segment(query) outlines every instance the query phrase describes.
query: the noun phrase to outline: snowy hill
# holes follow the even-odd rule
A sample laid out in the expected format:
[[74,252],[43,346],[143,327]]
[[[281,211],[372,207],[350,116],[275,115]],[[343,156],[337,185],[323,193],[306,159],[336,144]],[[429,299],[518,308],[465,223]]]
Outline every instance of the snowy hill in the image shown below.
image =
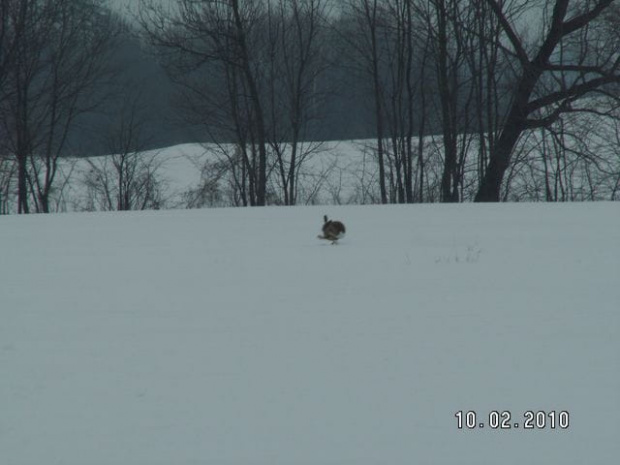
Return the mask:
[[[0,218],[0,242],[3,246],[0,278],[0,463],[10,465],[61,464],[65,465],[328,464],[472,464],[610,465],[620,459],[620,245],[620,212],[617,203],[559,205],[544,204],[226,209],[132,213],[76,214]],[[316,239],[324,213],[347,224],[347,237],[334,247]],[[475,428],[457,428],[456,412],[476,411]],[[493,428],[493,411],[510,412],[509,429]]]
[[[377,167],[372,154],[373,141],[365,140],[318,142],[304,143],[317,152],[308,156],[298,174],[298,204],[357,204],[378,202]],[[222,164],[228,168],[227,151],[233,150],[227,145],[188,143],[136,154],[137,171],[149,171],[156,180],[162,201],[158,208],[164,209],[187,208],[196,208],[196,201],[191,201],[195,193],[205,190],[205,183],[214,182],[213,188],[221,198],[197,206],[203,207],[217,207],[236,206],[231,199],[234,195],[231,185],[233,181],[231,172],[221,175]],[[110,210],[106,206],[108,196],[115,197],[117,193],[114,156],[102,156],[76,159],[63,159],[60,172],[62,191],[56,192],[53,211],[93,211]],[[278,183],[278,177],[273,175],[270,182],[270,191],[280,193],[281,187]],[[272,199],[276,205],[278,199]]]

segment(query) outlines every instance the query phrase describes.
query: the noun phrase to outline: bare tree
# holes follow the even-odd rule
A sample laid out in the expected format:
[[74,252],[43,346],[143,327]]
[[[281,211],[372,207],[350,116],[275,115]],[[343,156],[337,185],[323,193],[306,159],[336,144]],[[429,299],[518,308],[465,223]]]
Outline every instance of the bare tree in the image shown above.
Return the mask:
[[2,91],[3,96],[0,110],[2,129],[6,135],[8,147],[17,160],[18,194],[18,213],[29,213],[33,206],[36,212],[49,212],[51,195],[58,168],[59,159],[67,150],[68,136],[79,115],[93,110],[101,100],[96,98],[98,84],[107,77],[108,56],[117,30],[115,19],[99,0],[22,0],[20,9],[14,9],[9,19],[13,30],[17,30],[21,15],[25,11],[23,31],[16,40],[15,51],[17,58],[9,70]]
[[324,35],[327,18],[326,4],[325,0],[301,0],[295,1],[279,0],[275,6],[268,5],[267,25],[268,47],[267,91],[269,112],[268,135],[269,144],[275,155],[280,188],[284,205],[293,205],[297,203],[298,185],[298,176],[305,162],[313,155],[319,151],[322,144],[307,141],[308,125],[319,116],[319,108],[325,97],[318,91],[319,81],[326,66],[326,62],[322,49],[325,39]]
[[[424,21],[432,54],[430,61],[434,69],[432,86],[433,98],[427,103],[434,111],[439,123],[438,128],[442,138],[441,148],[443,156],[440,193],[442,202],[458,202],[468,198],[473,187],[471,171],[475,171],[479,179],[484,175],[490,147],[494,147],[497,136],[496,124],[500,117],[504,98],[500,90],[507,80],[505,73],[510,69],[507,61],[502,61],[500,53],[501,47],[498,21],[490,13],[485,0],[458,1],[454,0],[431,0],[417,3],[416,11]],[[475,161],[476,147],[479,155]]]
[[619,138],[618,104],[606,98],[598,97],[597,113],[566,113],[549,127],[526,132],[522,138],[513,159],[502,194],[502,199],[521,200],[531,200],[553,202],[586,201],[613,199],[619,176],[618,138]]
[[15,62],[17,46],[21,39],[23,34],[27,18],[28,8],[28,2],[17,2],[14,0],[0,0],[0,88],[2,88],[8,71]]
[[81,208],[88,211],[147,210],[156,210],[162,208],[166,205],[166,198],[163,183],[160,174],[161,162],[157,159],[156,154],[132,153],[118,154],[113,157],[96,157],[88,160],[89,166],[82,179],[82,183],[86,189],[85,204],[81,204]]
[[470,53],[466,57],[473,82],[473,89],[475,102],[473,110],[474,114],[474,125],[477,130],[478,140],[478,150],[476,168],[476,181],[479,186],[485,175],[488,163],[489,153],[493,152],[499,137],[499,128],[506,97],[503,87],[511,73],[511,63],[502,56],[501,25],[489,7],[486,0],[474,0],[469,7],[473,16],[467,26],[470,32],[469,36],[473,42]]
[[[6,78],[15,61],[17,45],[21,39],[26,19],[26,3],[12,0],[0,0],[0,104],[7,95],[3,90]],[[0,124],[0,214],[7,214],[9,210],[9,201],[14,175],[14,162],[8,155],[9,150],[5,126]]]
[[[148,40],[164,55],[171,59],[167,60],[168,69],[178,76],[181,69],[185,72],[199,69],[206,64],[211,64],[222,75],[228,98],[226,107],[229,113],[236,139],[249,175],[250,184],[249,203],[258,206],[265,205],[267,192],[267,168],[268,148],[265,109],[260,89],[261,55],[255,50],[262,45],[261,28],[264,23],[265,8],[263,2],[258,0],[179,0],[172,9],[147,0],[143,0],[139,19]],[[203,90],[194,86],[189,89],[194,94],[205,95]]]
[[460,2],[453,0],[431,0],[425,13],[430,34],[436,68],[438,99],[440,106],[440,117],[443,140],[444,163],[441,185],[441,198],[443,202],[459,202],[459,187],[463,181],[463,169],[466,152],[462,149],[465,145],[461,140],[469,131],[469,110],[473,97],[470,76],[465,73],[467,58],[472,52],[465,34],[471,22],[472,13],[469,2]]
[[28,104],[27,99],[33,100],[40,98],[41,92],[28,91],[36,76],[40,71],[39,57],[45,44],[43,37],[49,35],[49,24],[45,21],[46,15],[35,0],[27,0],[18,7],[18,2],[14,2],[3,12],[6,16],[2,19],[9,26],[2,29],[11,31],[14,54],[19,57],[5,70],[3,86],[0,90],[3,95],[0,99],[2,114],[0,120],[5,138],[6,150],[14,154],[17,166],[18,213],[29,213],[28,159],[32,151],[33,140],[36,129],[32,128],[30,113],[31,108]]
[[534,6],[534,2],[500,2],[496,0],[485,0],[500,24],[505,42],[504,52],[518,69],[508,111],[501,124],[500,134],[495,146],[490,154],[489,163],[476,195],[475,201],[499,201],[502,184],[506,172],[510,167],[512,154],[521,135],[527,130],[550,126],[566,111],[588,110],[588,101],[582,97],[603,91],[608,84],[620,82],[620,58],[617,54],[618,45],[617,38],[608,33],[604,14],[612,6],[613,0],[584,1],[556,0],[552,3],[544,2],[542,34],[531,44],[519,32],[519,18],[525,8]]
[[[477,27],[480,21],[473,6],[477,0],[466,2],[451,0],[350,0],[347,4],[345,24],[353,24],[352,31],[346,30],[343,38],[354,52],[359,67],[366,76],[374,108],[376,151],[379,168],[378,178],[383,202],[413,202],[439,198],[447,202],[462,200],[472,184],[466,177],[475,136],[476,123],[482,124],[483,116],[476,122],[475,113],[484,89],[475,89],[474,80],[482,66],[473,58],[479,44]],[[428,192],[429,183],[435,185],[435,167],[426,163],[435,157],[425,153],[425,137],[433,131],[440,132],[444,141],[438,146],[443,154],[440,195]]]
[[309,124],[316,118],[320,107],[320,77],[325,67],[322,51],[327,2],[323,0],[268,1],[264,0],[215,1],[211,0],[178,0],[174,9],[167,9],[160,4],[143,0],[140,20],[146,37],[162,58],[170,75],[183,89],[182,109],[186,120],[194,124],[200,124],[214,142],[228,141],[233,144],[221,144],[218,150],[224,162],[228,163],[241,204],[259,206],[268,203],[295,204],[298,191],[297,177],[303,165],[317,150],[317,144],[305,143]]
[[[428,44],[427,36],[418,33],[421,24],[417,21],[414,2],[410,0],[390,0],[387,4],[387,21],[382,32],[383,53],[385,60],[384,71],[386,83],[383,104],[389,137],[386,141],[389,167],[390,202],[409,203],[414,202],[414,154],[413,139],[416,131],[423,134],[426,120],[426,109],[420,102],[425,98],[420,94],[426,74],[426,59],[428,55],[428,47],[416,47],[417,41]],[[417,168],[422,167],[423,163],[418,163]]]
[[388,203],[388,194],[386,185],[385,152],[384,142],[385,130],[383,100],[384,88],[381,76],[381,68],[380,61],[381,55],[380,32],[381,23],[385,18],[386,5],[384,0],[349,0],[348,4],[354,23],[354,30],[347,41],[353,48],[361,60],[362,68],[369,76],[372,89],[375,123],[379,185],[380,191],[380,201],[384,204]]
[[167,200],[164,190],[164,183],[160,174],[162,161],[154,152],[149,153],[145,149],[149,142],[149,136],[145,128],[149,119],[141,90],[137,84],[125,83],[125,90],[119,95],[123,101],[118,113],[111,117],[105,139],[105,144],[109,151],[109,155],[87,159],[88,168],[83,175],[82,183],[86,189],[86,204],[81,207],[87,210],[120,211],[156,209],[162,208]]
[[[162,182],[159,176],[160,163],[155,154],[145,153],[150,139],[145,128],[149,118],[147,113],[143,95],[137,83],[126,83],[124,90],[121,95],[123,101],[119,113],[112,117],[106,139],[112,168],[112,174],[99,173],[102,179],[113,180],[113,186],[102,186],[103,191],[107,193],[106,198],[114,201],[115,207],[108,205],[111,209],[122,211],[152,209],[159,209],[163,202]],[[99,171],[95,165],[91,164],[92,169]]]

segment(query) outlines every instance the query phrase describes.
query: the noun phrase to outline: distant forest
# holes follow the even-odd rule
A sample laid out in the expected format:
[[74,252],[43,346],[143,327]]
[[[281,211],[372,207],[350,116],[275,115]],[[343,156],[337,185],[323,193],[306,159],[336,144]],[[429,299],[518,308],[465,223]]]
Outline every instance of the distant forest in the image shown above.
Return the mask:
[[[81,116],[79,122],[70,132],[67,154],[79,156],[101,155],[111,153],[101,129],[107,127],[115,115],[121,115],[126,99],[114,95],[118,88],[117,84],[124,81],[135,87],[135,91],[139,97],[139,107],[143,116],[141,149],[159,148],[187,142],[232,142],[235,138],[224,131],[219,131],[215,124],[209,128],[184,116],[184,88],[173,81],[149,46],[141,43],[136,26],[126,25],[127,32],[121,36],[115,54],[110,57],[109,67],[120,71],[114,78],[114,82],[101,82],[102,91],[111,96],[94,111]],[[376,135],[372,105],[372,91],[362,75],[345,62],[337,60],[326,70],[317,90],[322,93],[321,115],[303,132],[306,140],[337,140],[370,138]],[[202,72],[205,80],[213,80],[206,69],[191,73],[196,79]]]
[[[22,3],[25,9],[33,11],[34,7],[27,8],[29,3],[37,3],[49,10],[54,3],[61,5],[67,3],[96,5],[103,16],[109,14],[107,27],[113,27],[115,36],[104,55],[104,63],[99,64],[101,70],[107,74],[96,82],[97,89],[92,90],[97,98],[106,94],[105,101],[95,101],[93,107],[76,118],[76,124],[70,127],[65,153],[72,156],[89,156],[110,153],[105,140],[105,129],[126,104],[127,84],[139,97],[139,106],[144,116],[144,146],[150,148],[163,147],[185,142],[229,141],[235,138],[215,128],[209,130],[183,116],[183,87],[178,76],[165,66],[171,63],[169,55],[164,58],[158,55],[157,50],[144,36],[136,18],[130,19],[108,8],[106,1],[63,0],[54,2],[34,1],[0,0],[2,4],[4,34],[11,32],[11,4]],[[332,9],[330,24],[322,24],[321,51],[324,69],[315,78],[313,92],[321,104],[313,122],[304,129],[304,138],[308,140],[336,140],[369,138],[377,135],[373,105],[373,87],[352,49],[346,34],[347,19],[336,15]],[[200,67],[187,72],[197,79],[214,80],[213,71],[207,62]],[[429,132],[440,132],[439,118],[428,121]],[[439,92],[437,83],[428,84],[429,100]],[[410,64],[415,67],[423,66],[422,57],[414,57],[419,62]],[[3,35],[4,44],[12,39]],[[420,119],[420,112],[416,112],[415,118]]]
[[[109,67],[120,71],[112,83],[102,82],[101,87],[112,84],[108,91],[112,97],[95,111],[84,116],[84,123],[72,133],[72,146],[79,147],[75,154],[87,156],[109,153],[109,149],[98,135],[114,114],[119,115],[125,100],[113,97],[118,81],[126,81],[135,86],[140,96],[140,107],[145,116],[143,131],[145,135],[144,147],[149,148],[164,147],[187,142],[234,142],[234,137],[224,131],[219,131],[215,123],[210,129],[186,116],[184,107],[185,99],[184,87],[176,81],[179,76],[171,76],[151,46],[142,41],[138,26],[125,22],[126,32],[119,37],[116,52],[110,58]],[[343,140],[371,138],[377,136],[373,106],[373,90],[366,76],[355,64],[343,57],[333,56],[315,85],[314,91],[321,104],[314,119],[304,130],[304,140]],[[202,69],[189,71],[193,78],[216,81],[205,63]],[[439,119],[435,118],[427,123],[429,133],[441,132]],[[325,44],[330,54],[338,51],[338,45],[335,40]],[[438,94],[436,84],[434,89],[429,91],[429,99]],[[420,114],[414,116],[419,121]]]
[[[271,180],[276,177],[284,193],[283,204],[296,204],[297,174],[310,154],[303,151],[302,141],[373,139],[380,203],[410,203],[432,198],[446,202],[504,200],[502,190],[516,166],[524,137],[541,131],[546,148],[525,163],[533,169],[545,171],[547,201],[564,198],[550,186],[570,170],[591,170],[615,192],[620,188],[617,152],[592,155],[588,147],[577,149],[580,115],[594,115],[602,121],[618,121],[620,70],[620,6],[612,0],[341,0],[178,0],[171,2],[140,0],[132,19],[114,12],[106,0],[0,0],[0,182],[7,198],[16,189],[19,212],[47,211],[59,158],[135,152],[186,142],[230,143],[225,159],[245,205],[268,205]],[[442,138],[440,166],[429,164],[423,141],[430,134]],[[428,179],[439,172],[436,194],[428,195]]]
[[[72,145],[79,148],[76,154],[85,156],[109,153],[109,147],[97,136],[114,115],[120,115],[127,98],[116,95],[119,81],[134,86],[144,118],[144,147],[155,148],[188,142],[235,142],[235,135],[220,127],[218,122],[209,123],[209,118],[197,119],[188,113],[187,100],[192,98],[195,89],[192,84],[203,79],[210,91],[222,92],[226,84],[218,73],[218,63],[210,62],[179,66],[184,57],[182,52],[160,49],[146,38],[140,25],[118,16],[117,20],[122,24],[122,32],[117,37],[114,53],[109,55],[109,68],[116,71],[112,81],[103,80],[100,84],[111,97],[94,112],[84,116],[84,123],[71,133]],[[374,138],[377,134],[373,83],[347,34],[354,26],[348,18],[337,16],[321,26],[320,48],[321,70],[313,70],[311,97],[316,100],[312,116],[304,126],[302,135],[304,140],[324,141]],[[410,68],[419,70],[424,66],[427,70],[425,80],[426,105],[440,108],[439,87],[432,70],[436,64],[420,54],[411,56]],[[425,134],[436,134],[442,132],[440,116],[426,115]],[[415,135],[419,130],[423,112],[419,109],[412,113]],[[389,81],[388,69],[380,69],[381,80]],[[186,82],[191,78],[192,87]]]

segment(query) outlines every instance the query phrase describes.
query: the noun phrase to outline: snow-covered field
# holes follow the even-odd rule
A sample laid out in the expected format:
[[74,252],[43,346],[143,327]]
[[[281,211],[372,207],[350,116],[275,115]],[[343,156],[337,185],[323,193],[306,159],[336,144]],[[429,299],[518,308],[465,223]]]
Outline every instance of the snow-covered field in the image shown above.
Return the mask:
[[[369,140],[317,142],[303,143],[302,148],[310,152],[297,175],[298,191],[298,204],[349,204],[378,203],[377,164],[372,154],[374,142]],[[188,199],[193,191],[200,191],[206,181],[204,174],[211,175],[218,172],[219,168],[208,167],[205,171],[205,165],[220,162],[228,166],[227,156],[234,150],[228,145],[188,143],[139,153],[136,160],[141,160],[143,170],[147,165],[159,182],[163,202],[161,209],[192,208]],[[106,187],[100,191],[111,192],[114,198],[117,194],[117,177],[111,155],[86,158],[70,158],[62,160],[58,185],[63,187],[61,196],[57,191],[51,206],[54,211],[89,211],[102,209],[100,197],[93,202],[93,193],[88,190],[87,185],[93,178],[93,167],[99,178],[106,178]],[[232,177],[229,172],[218,181],[217,188],[222,198],[215,206],[233,206],[231,190]],[[269,190],[281,196],[282,189],[278,176],[274,174],[270,179]],[[432,145],[431,137],[427,144]],[[428,151],[434,153],[430,147]]]
[[[161,465],[477,464],[605,465],[620,463],[620,205],[609,203],[561,205],[535,204],[363,207],[306,207],[0,217],[0,464],[5,465]],[[548,417],[544,429],[524,429],[525,411],[569,412],[569,427],[551,429]],[[324,213],[347,223],[347,237],[334,247],[316,239]],[[484,428],[457,429],[456,411],[475,411]],[[511,411],[510,429],[491,429],[489,412]]]

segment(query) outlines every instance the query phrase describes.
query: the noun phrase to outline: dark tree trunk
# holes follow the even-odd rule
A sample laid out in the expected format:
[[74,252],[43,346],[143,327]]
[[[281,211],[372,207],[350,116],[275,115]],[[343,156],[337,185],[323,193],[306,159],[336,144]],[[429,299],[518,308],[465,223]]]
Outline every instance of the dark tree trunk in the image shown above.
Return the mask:
[[[620,77],[617,73],[620,63],[617,59],[610,59],[611,68],[588,67],[582,63],[572,64],[556,63],[552,65],[550,61],[556,48],[563,38],[584,27],[595,20],[614,0],[599,0],[584,12],[565,20],[569,9],[569,0],[555,0],[547,34],[534,58],[530,60],[525,46],[505,15],[502,4],[496,0],[487,0],[488,5],[496,16],[513,48],[523,70],[514,92],[509,112],[496,145],[490,154],[489,166],[482,180],[475,198],[475,202],[500,202],[500,192],[504,175],[510,166],[511,156],[520,136],[525,130],[548,126],[557,120],[564,109],[564,104],[577,99],[591,91],[608,83],[620,81]],[[531,102],[537,84],[543,74],[548,71],[581,73],[584,79],[579,81],[568,89],[548,93]],[[552,105],[556,106],[548,114],[540,119],[529,119],[534,112]],[[601,77],[588,77],[599,73]]]
[[511,155],[524,128],[522,123],[513,122],[510,126],[506,126],[499,138],[491,156],[490,161],[475,198],[475,202],[499,202],[501,187],[506,170],[509,168],[510,164]]
[[233,13],[238,36],[238,43],[240,50],[242,63],[242,67],[247,83],[256,124],[257,138],[259,155],[258,160],[258,176],[256,188],[256,206],[264,206],[266,202],[267,167],[266,131],[263,112],[258,87],[250,63],[250,57],[246,40],[245,27],[241,17],[240,6],[238,0],[232,0]]
[[373,35],[373,70],[374,92],[377,141],[377,150],[379,170],[379,179],[381,202],[383,205],[388,203],[386,186],[385,181],[385,169],[384,156],[385,158],[383,143],[384,134],[383,127],[383,115],[381,101],[382,97],[381,92],[381,86],[378,67],[378,57],[376,49],[376,42],[374,29],[372,33]]
[[25,155],[19,154],[17,158],[18,158],[18,214],[29,214],[30,212],[28,197],[27,169],[27,159]]

